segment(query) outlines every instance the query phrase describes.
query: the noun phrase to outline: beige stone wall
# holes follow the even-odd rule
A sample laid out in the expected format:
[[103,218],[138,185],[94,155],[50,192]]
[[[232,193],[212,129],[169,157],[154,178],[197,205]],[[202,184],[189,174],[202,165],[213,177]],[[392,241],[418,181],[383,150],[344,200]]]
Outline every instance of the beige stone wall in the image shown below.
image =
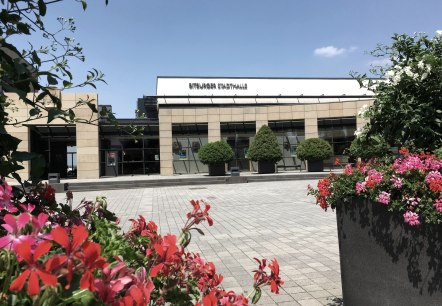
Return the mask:
[[[311,138],[318,137],[318,127],[317,122],[318,118],[326,118],[356,116],[360,108],[365,104],[371,104],[373,100],[365,100],[361,101],[348,101],[342,102],[338,101],[334,102],[310,104],[299,104],[252,106],[248,105],[232,107],[207,107],[181,108],[177,106],[173,108],[159,108],[160,134],[161,175],[173,175],[172,136],[172,123],[208,123],[208,142],[221,140],[220,124],[226,122],[232,122],[255,121],[257,130],[263,125],[275,120],[292,120],[301,119],[305,120],[305,138]],[[366,123],[358,117],[357,122],[357,128]]]
[[[75,111],[77,118],[95,121],[95,125],[78,123],[76,126],[77,166],[77,178],[81,179],[92,178],[99,178],[99,129],[96,121],[99,115],[93,113],[88,106],[80,106]],[[47,117],[44,113],[42,117],[31,121],[22,123],[24,121],[29,118],[30,107],[22,101],[14,94],[8,94],[8,100],[12,103],[7,110],[13,119],[8,123],[12,124],[5,127],[9,134],[22,140],[18,147],[20,151],[30,151],[30,134],[28,125],[47,124]],[[67,108],[75,106],[80,99],[85,100],[91,100],[94,104],[98,105],[98,97],[96,93],[61,93],[53,92],[60,96],[63,107]],[[26,162],[22,165],[26,168],[18,172],[26,180],[29,176],[29,163]],[[49,125],[68,124],[60,119],[55,119]],[[32,100],[37,96],[29,93],[28,98]]]

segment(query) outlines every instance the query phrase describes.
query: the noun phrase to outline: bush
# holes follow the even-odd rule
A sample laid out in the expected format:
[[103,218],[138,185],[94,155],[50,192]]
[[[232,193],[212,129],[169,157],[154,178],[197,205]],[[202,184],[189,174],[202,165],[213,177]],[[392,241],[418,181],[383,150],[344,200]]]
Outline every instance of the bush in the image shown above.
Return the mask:
[[276,135],[272,131],[267,125],[263,125],[259,130],[256,135],[255,139],[251,145],[248,151],[248,157],[253,161],[267,161],[276,162],[282,159],[283,155],[277,141]]
[[332,153],[332,149],[329,143],[323,139],[317,138],[311,138],[303,141],[298,145],[297,150],[297,157],[302,160],[324,160],[330,158]]
[[435,154],[437,158],[442,159],[442,147],[439,148],[434,151],[434,155]]
[[198,153],[198,157],[203,164],[222,164],[227,163],[233,160],[234,156],[234,152],[230,145],[223,141],[217,141],[215,142],[207,143],[201,147]]
[[348,151],[351,156],[355,158],[360,158],[363,160],[368,160],[372,158],[381,158],[386,156],[390,154],[390,147],[388,143],[381,137],[361,138],[355,138],[352,142],[350,147]]

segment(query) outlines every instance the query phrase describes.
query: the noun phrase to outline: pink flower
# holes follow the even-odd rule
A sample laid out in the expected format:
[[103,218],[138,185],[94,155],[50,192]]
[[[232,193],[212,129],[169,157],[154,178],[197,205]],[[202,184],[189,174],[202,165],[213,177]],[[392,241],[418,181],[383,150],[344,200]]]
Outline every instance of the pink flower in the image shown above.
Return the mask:
[[438,198],[440,199],[436,199],[435,203],[433,205],[437,211],[442,212],[442,198]]
[[12,188],[6,181],[3,181],[3,187],[2,185],[1,176],[0,179],[0,210],[5,209],[12,213],[19,211],[16,208],[11,202],[12,197],[13,199]]
[[384,191],[380,193],[378,197],[378,202],[383,204],[388,205],[390,201],[390,193],[388,193]]
[[407,211],[404,215],[403,214],[404,218],[405,223],[406,223],[412,226],[416,226],[420,224],[419,217],[419,215],[411,211]]
[[12,191],[12,187],[5,181],[3,181],[3,185],[4,186],[0,185],[0,204],[3,205],[7,205],[10,201],[13,196]]
[[346,175],[352,175],[353,173],[353,166],[352,168],[351,164],[347,164],[344,169],[344,172],[342,172]]
[[412,197],[407,199],[407,204],[414,207],[415,206],[416,206],[420,203],[421,199],[417,197],[416,198]]
[[34,237],[30,235],[23,235],[21,231],[31,219],[31,215],[27,213],[22,213],[17,218],[10,214],[5,215],[3,219],[5,223],[1,225],[8,233],[8,234],[0,238],[0,248],[4,248],[16,250],[17,246],[24,241],[28,241],[31,246],[34,241]]
[[366,182],[357,182],[356,185],[356,190],[358,194],[362,193],[362,192],[366,191]]
[[393,175],[390,181],[393,183],[393,186],[399,189],[403,186],[403,178],[399,178]]

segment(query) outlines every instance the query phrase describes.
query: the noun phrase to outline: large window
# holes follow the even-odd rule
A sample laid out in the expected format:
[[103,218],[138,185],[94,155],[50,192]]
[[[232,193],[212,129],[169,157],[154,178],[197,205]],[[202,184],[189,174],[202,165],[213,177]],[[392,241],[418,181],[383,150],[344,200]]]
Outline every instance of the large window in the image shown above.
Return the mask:
[[238,167],[242,170],[250,171],[250,163],[247,157],[247,152],[250,145],[256,133],[256,122],[227,122],[225,123],[221,123],[221,136],[222,140],[226,141],[233,149],[235,153],[234,160],[229,164],[229,168],[233,166]]
[[287,121],[269,121],[268,125],[276,135],[278,140],[279,145],[283,153],[283,159],[277,163],[278,170],[293,170],[298,169],[305,168],[305,165],[297,158],[296,153],[297,144],[305,139],[305,127],[304,120],[289,120]]
[[101,176],[131,175],[138,174],[153,174],[160,173],[160,163],[159,134],[158,123],[147,123],[144,121],[135,122],[136,125],[145,129],[143,135],[136,138],[130,134],[130,126],[124,126],[133,122],[127,122],[123,119],[120,123],[119,129],[110,124],[100,124],[100,170]]
[[345,162],[346,156],[343,155],[346,148],[349,148],[351,143],[354,138],[354,133],[356,129],[356,117],[342,117],[340,118],[334,118],[318,119],[318,129],[319,137],[326,140],[331,144],[333,152],[333,156],[329,160],[325,161],[325,166],[332,167],[336,157],[340,158],[341,160]]
[[173,160],[174,174],[182,174],[195,173],[208,172],[207,166],[201,163],[198,157],[198,152],[201,146],[208,142],[208,125],[205,123],[198,123],[194,124],[172,124],[172,144]]

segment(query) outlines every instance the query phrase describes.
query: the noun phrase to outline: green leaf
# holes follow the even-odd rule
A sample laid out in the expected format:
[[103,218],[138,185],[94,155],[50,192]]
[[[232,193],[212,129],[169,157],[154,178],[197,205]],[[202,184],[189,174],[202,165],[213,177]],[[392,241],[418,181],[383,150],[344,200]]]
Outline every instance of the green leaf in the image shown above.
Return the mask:
[[51,85],[57,85],[58,83],[58,81],[53,75],[49,74],[48,73],[47,80],[50,86]]
[[68,88],[72,86],[73,84],[71,82],[64,80],[63,81],[63,86],[66,88]]
[[190,228],[190,230],[195,230],[202,235],[206,235],[204,233],[201,229],[194,227],[195,228]]
[[63,112],[59,109],[55,108],[52,108],[48,110],[48,123],[52,122],[54,119],[63,117],[64,116]]
[[86,102],[86,103],[91,110],[95,113],[98,113],[98,111],[95,104],[91,102],[87,101],[89,102]]
[[261,288],[260,287],[256,287],[254,288],[255,292],[254,296],[252,298],[252,304],[256,304],[260,299],[262,294]]
[[86,10],[87,6],[87,2],[83,0],[81,1],[83,9],[84,10]]
[[40,114],[40,110],[37,108],[32,108],[31,110],[30,108],[29,114],[31,117],[36,116],[39,114]]
[[41,16],[45,16],[46,14],[46,10],[47,8],[45,3],[44,0],[38,0],[38,2],[39,12]]

